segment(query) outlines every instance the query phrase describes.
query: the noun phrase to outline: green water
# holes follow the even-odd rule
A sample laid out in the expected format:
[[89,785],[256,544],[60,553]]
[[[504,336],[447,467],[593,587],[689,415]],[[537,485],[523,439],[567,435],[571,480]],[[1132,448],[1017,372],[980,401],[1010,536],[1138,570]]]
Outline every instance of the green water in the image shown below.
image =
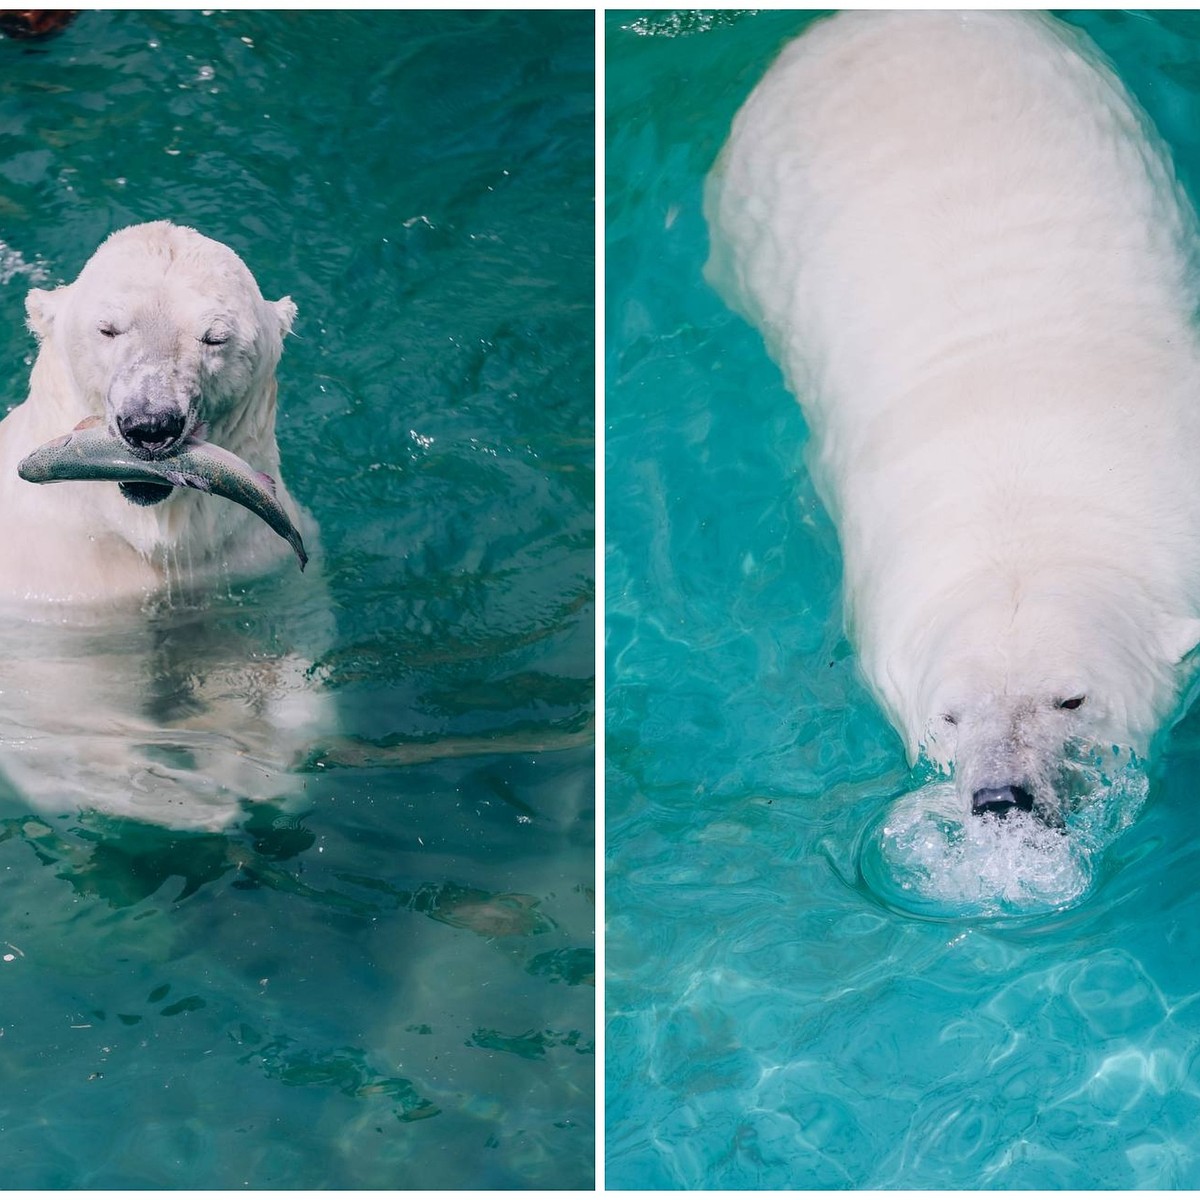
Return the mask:
[[[160,610],[104,631],[150,707],[169,719],[216,639],[250,659],[333,614],[305,684],[330,698],[332,715],[287,798],[247,812],[228,832],[179,834],[148,824],[32,807],[12,786],[0,785],[0,1152],[6,1188],[589,1187],[594,1160],[593,937],[593,14],[303,12],[88,12],[49,42],[0,42],[0,334],[9,367],[0,403],[22,401],[33,344],[23,327],[26,288],[70,280],[109,230],[168,217],[233,246],[271,297],[290,293],[300,310],[279,371],[283,476],[322,529],[310,575],[226,590],[183,614]],[[214,759],[237,754],[232,727],[205,744]]]

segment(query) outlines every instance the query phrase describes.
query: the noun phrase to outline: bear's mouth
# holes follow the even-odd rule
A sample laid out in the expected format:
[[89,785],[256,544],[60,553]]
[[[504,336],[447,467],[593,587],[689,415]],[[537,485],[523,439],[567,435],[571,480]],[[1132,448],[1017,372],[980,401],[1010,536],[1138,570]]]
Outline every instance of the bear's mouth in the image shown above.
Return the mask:
[[174,489],[172,485],[149,482],[121,482],[117,485],[125,499],[136,506],[151,506],[166,500]]

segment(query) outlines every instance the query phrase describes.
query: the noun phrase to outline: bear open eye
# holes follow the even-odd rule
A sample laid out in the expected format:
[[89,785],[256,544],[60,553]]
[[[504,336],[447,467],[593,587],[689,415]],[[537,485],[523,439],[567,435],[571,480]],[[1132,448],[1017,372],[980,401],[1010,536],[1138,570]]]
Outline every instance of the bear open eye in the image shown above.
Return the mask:
[[122,331],[109,322],[104,322],[99,325],[98,329],[102,336],[109,338],[114,338],[120,335]]
[[229,339],[230,333],[216,329],[207,331],[199,340],[204,344],[210,346],[217,346],[225,344]]
[[942,715],[942,720],[946,723],[952,726],[957,725],[958,721],[954,714],[946,713]]
[[1059,708],[1069,710],[1076,710],[1084,703],[1085,697],[1081,695],[1060,701],[1058,705]]

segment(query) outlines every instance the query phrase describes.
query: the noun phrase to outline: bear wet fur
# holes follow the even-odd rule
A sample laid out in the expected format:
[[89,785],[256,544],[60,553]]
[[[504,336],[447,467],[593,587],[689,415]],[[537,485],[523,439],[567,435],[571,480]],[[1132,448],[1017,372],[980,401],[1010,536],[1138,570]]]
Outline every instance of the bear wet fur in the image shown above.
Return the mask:
[[838,528],[844,559],[847,621],[866,679],[914,759],[922,752],[955,774],[964,806],[998,794],[1032,799],[1043,815],[1058,815],[1063,761],[1078,744],[1148,751],[1156,732],[1176,713],[1188,678],[1180,663],[1200,637],[1200,353],[1194,319],[1200,308],[1197,224],[1163,143],[1101,55],[1082,34],[1047,16],[1025,13],[853,12],[819,22],[785,49],[742,108],[707,185],[705,205],[713,244],[707,277],[761,332],[807,416],[813,475]]
[[[180,830],[223,830],[260,801],[285,809],[303,800],[308,778],[298,773],[315,741],[336,730],[336,705],[313,677],[313,661],[327,651],[333,631],[329,598],[319,571],[294,572],[289,545],[256,516],[233,502],[178,487],[152,506],[131,503],[115,482],[28,483],[18,478],[17,463],[28,453],[92,416],[139,442],[144,454],[161,456],[204,423],[207,438],[277,480],[277,497],[311,543],[315,524],[296,507],[281,478],[276,440],[276,365],[296,311],[291,299],[265,300],[247,266],[231,249],[190,229],[160,221],[120,230],[102,244],[71,285],[29,293],[26,311],[39,343],[27,400],[0,422],[0,728],[0,805],[68,817],[131,818]],[[255,576],[275,575],[258,590],[248,583]]]
[[27,400],[0,422],[0,506],[11,534],[0,542],[0,598],[48,601],[104,600],[145,593],[166,584],[202,580],[221,570],[238,576],[272,569],[282,557],[276,538],[244,509],[179,489],[151,507],[131,502],[118,485],[76,481],[42,489],[18,479],[15,466],[25,454],[89,417],[102,416],[113,433],[124,433],[161,454],[204,423],[209,441],[228,449],[277,481],[279,498],[295,523],[299,514],[280,477],[275,431],[277,363],[296,310],[290,298],[265,301],[249,269],[232,249],[189,228],[159,220],[114,232],[94,253],[73,283],[50,291],[34,288],[27,297],[28,322],[39,343]]

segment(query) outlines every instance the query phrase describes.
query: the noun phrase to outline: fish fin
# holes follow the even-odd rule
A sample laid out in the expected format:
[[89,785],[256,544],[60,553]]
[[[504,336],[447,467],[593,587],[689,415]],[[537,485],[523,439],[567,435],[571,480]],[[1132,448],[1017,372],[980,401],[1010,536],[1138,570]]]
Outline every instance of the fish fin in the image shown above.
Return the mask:
[[270,493],[274,497],[277,492],[277,485],[275,479],[264,472],[255,472],[256,478]]
[[211,482],[205,478],[197,475],[174,471],[164,472],[164,479],[174,486],[189,488],[211,494],[212,490]]
[[92,415],[79,422],[74,428],[72,432],[93,428],[99,425],[104,421],[104,417],[97,415]]

